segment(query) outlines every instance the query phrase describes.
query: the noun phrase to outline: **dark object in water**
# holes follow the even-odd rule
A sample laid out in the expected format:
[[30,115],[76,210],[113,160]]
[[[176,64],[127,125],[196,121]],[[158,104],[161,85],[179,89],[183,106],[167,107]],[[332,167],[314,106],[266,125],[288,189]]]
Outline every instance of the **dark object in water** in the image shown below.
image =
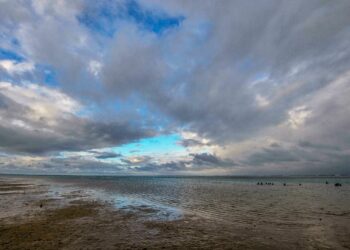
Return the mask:
[[340,183],[335,183],[334,186],[337,187],[341,187],[343,185]]
[[328,180],[327,182],[326,180],[326,184],[329,184]]
[[286,183],[283,183],[283,186],[286,186]]
[[42,202],[41,204],[40,202],[40,208],[44,207],[43,206]]
[[300,186],[303,184],[299,183],[299,187]]

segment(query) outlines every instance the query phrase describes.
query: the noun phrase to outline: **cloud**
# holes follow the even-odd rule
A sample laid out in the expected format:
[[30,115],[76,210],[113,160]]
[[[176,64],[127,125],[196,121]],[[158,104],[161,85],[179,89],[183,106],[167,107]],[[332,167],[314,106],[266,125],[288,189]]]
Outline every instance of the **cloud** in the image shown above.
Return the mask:
[[33,71],[35,67],[33,63],[28,62],[24,62],[16,63],[15,61],[9,60],[0,60],[0,69],[1,69],[5,70],[8,74],[12,75],[17,74],[22,74],[26,72],[31,72]]
[[94,148],[119,145],[125,143],[131,142],[144,137],[151,136],[151,132],[138,127],[136,128],[129,124],[117,121],[111,122],[97,122],[90,118],[79,116],[79,112],[82,108],[80,104],[72,98],[57,90],[34,84],[26,84],[21,86],[3,82],[0,86],[0,148],[5,151],[12,152],[39,154],[48,152],[69,151],[77,151]]
[[207,143],[194,139],[184,139],[179,142],[182,146],[187,147],[204,146],[208,146],[211,144]]
[[30,173],[35,174],[39,173],[54,174],[115,174],[121,174],[125,173],[124,169],[119,164],[115,163],[108,163],[82,157],[55,158],[45,157],[16,156],[12,156],[5,159],[1,159],[1,168],[3,173]]
[[96,159],[103,159],[118,158],[122,156],[122,155],[117,153],[111,152],[95,152],[96,155],[95,156]]
[[[61,1],[0,1],[0,46],[1,50],[0,59],[0,76],[3,80],[0,85],[0,149],[4,152],[38,155],[55,152],[88,150],[115,146],[151,136],[155,133],[178,133],[183,137],[179,143],[188,152],[177,159],[142,155],[142,149],[131,156],[124,156],[121,161],[126,167],[134,167],[157,171],[188,171],[196,169],[229,169],[238,173],[261,171],[277,173],[332,172],[349,172],[345,167],[350,147],[349,129],[350,124],[349,81],[350,56],[349,1],[286,1],[268,0],[251,3],[243,0],[225,1],[215,4],[209,0],[197,1],[115,1]],[[51,81],[45,72],[48,68],[54,77]]]
[[196,165],[200,166],[203,165],[210,165],[218,168],[223,167],[231,167],[237,165],[236,163],[231,160],[227,159],[221,159],[216,156],[212,154],[206,153],[202,153],[200,154],[194,154],[193,157],[193,164]]
[[289,151],[281,149],[264,149],[260,152],[259,152],[252,154],[246,159],[244,163],[255,166],[258,165],[263,165],[267,163],[271,164],[289,162],[294,162],[299,161],[299,158]]

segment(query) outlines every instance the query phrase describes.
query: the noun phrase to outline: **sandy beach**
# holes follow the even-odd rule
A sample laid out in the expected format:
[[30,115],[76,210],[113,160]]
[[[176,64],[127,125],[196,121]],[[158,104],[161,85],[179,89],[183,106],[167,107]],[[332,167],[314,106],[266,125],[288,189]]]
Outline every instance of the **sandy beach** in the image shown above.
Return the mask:
[[0,182],[0,249],[350,249],[350,214],[327,214],[327,210],[315,223],[302,225],[297,222],[293,223],[271,223],[259,220],[251,224],[243,223],[226,223],[192,214],[187,213],[179,218],[171,220],[164,220],[150,219],[150,215],[154,212],[151,207],[141,206],[132,211],[117,209],[107,201],[97,200],[79,190],[70,191],[59,197],[50,191],[55,182],[51,186],[32,178],[11,178],[1,177]]

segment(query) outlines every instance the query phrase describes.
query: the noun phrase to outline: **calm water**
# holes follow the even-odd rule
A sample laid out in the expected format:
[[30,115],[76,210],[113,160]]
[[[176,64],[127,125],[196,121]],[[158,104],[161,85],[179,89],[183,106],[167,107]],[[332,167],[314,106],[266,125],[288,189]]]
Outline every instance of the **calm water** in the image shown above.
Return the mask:
[[[280,224],[308,223],[319,219],[322,215],[339,216],[350,216],[350,178],[247,178],[225,177],[45,177],[51,180],[89,190],[95,190],[100,194],[104,193],[104,199],[112,200],[118,208],[152,207],[161,214],[174,218],[181,213],[188,213],[228,223],[247,223],[259,221]],[[275,185],[257,185],[256,182],[273,182]],[[341,182],[343,187],[335,187],[334,182]],[[327,180],[329,184],[325,184]]]

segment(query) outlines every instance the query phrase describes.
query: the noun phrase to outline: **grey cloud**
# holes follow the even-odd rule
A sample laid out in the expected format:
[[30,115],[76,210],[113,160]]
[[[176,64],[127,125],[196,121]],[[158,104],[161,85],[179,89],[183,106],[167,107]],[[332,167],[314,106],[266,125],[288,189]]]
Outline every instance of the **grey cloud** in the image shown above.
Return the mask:
[[113,93],[119,97],[124,99],[135,94],[141,94],[141,99],[144,100],[143,98],[157,99],[164,95],[163,85],[170,68],[165,63],[162,53],[159,49],[160,45],[155,35],[147,34],[138,30],[133,25],[129,25],[122,28],[119,35],[115,39],[112,44],[105,59],[105,65],[102,72],[102,79],[108,91]]
[[131,158],[135,159],[133,160],[125,157],[120,160],[125,164],[129,166],[142,165],[146,164],[152,161],[152,157],[148,156],[135,156]]
[[[345,156],[339,155],[339,164],[325,157],[332,150],[344,153],[350,148],[349,125],[349,80],[339,86],[333,82],[350,69],[350,49],[348,45],[350,38],[350,2],[346,0],[329,1],[317,0],[305,1],[301,0],[291,1],[267,0],[252,2],[242,0],[213,2],[209,0],[198,1],[140,1],[141,7],[162,10],[173,15],[186,17],[179,28],[170,30],[161,36],[156,36],[127,21],[116,24],[118,31],[113,37],[104,39],[93,34],[78,22],[76,17],[82,10],[79,3],[57,12],[51,3],[42,13],[34,6],[24,8],[21,1],[1,1],[0,15],[1,28],[6,36],[19,39],[21,53],[37,63],[48,64],[56,70],[63,89],[72,93],[84,102],[92,102],[100,107],[105,117],[112,116],[105,104],[109,102],[120,102],[126,122],[111,121],[104,123],[72,116],[61,118],[54,134],[45,132],[48,127],[46,119],[38,121],[26,120],[27,109],[0,96],[0,112],[8,120],[1,124],[0,134],[1,138],[0,147],[6,151],[39,153],[58,150],[80,150],[124,143],[152,134],[140,126],[131,127],[129,121],[135,121],[140,118],[130,115],[137,108],[147,109],[150,114],[143,122],[155,126],[167,124],[165,129],[172,130],[184,127],[208,139],[213,143],[223,147],[233,142],[243,142],[266,136],[281,141],[280,146],[271,143],[270,148],[255,148],[243,163],[261,167],[271,164],[306,164],[319,164],[322,160],[336,167],[347,161]],[[299,130],[285,126],[289,118],[289,110],[302,105],[311,113]],[[218,155],[192,155],[194,165],[227,166],[235,162],[221,159]],[[98,78],[92,78],[87,69],[87,63],[92,59],[100,61],[103,66]],[[6,122],[17,119],[29,123],[39,131],[11,127]],[[180,143],[185,147],[202,146],[199,141],[185,140]],[[173,162],[162,166],[166,169],[184,167]],[[284,147],[283,141],[295,146]],[[132,163],[125,159],[125,164]]]
[[[176,173],[182,173],[187,171],[191,171],[198,172],[204,170],[215,168],[222,168],[229,169],[238,165],[238,164],[231,160],[227,159],[222,159],[212,154],[206,153],[199,154],[195,154],[191,155],[192,159],[187,160],[169,161],[171,162],[160,163],[154,162],[152,158],[149,158],[146,160],[137,164],[134,170],[140,172],[171,174]],[[129,164],[135,165],[130,162],[123,161]]]
[[257,166],[266,164],[270,164],[288,162],[296,162],[300,161],[300,158],[292,152],[284,149],[274,149],[266,148],[262,150],[262,151],[251,154],[243,163],[250,165]]
[[186,169],[185,164],[185,162],[180,161],[178,162],[171,162],[159,164],[155,163],[148,163],[146,164],[135,168],[135,170],[139,172],[158,173],[171,173],[183,171]]
[[302,141],[298,143],[299,146],[305,148],[309,148],[319,150],[333,150],[338,151],[341,149],[338,146],[322,144],[316,144],[306,141]]
[[[288,110],[303,101],[306,97],[327,86],[330,82],[350,67],[350,52],[346,45],[350,35],[348,24],[350,20],[348,13],[350,6],[348,1],[325,2],[321,1],[275,1],[271,0],[252,4],[245,1],[224,1],[214,5],[209,1],[199,3],[193,2],[169,1],[165,3],[156,1],[151,4],[143,2],[145,6],[154,8],[161,7],[170,12],[175,9],[186,17],[180,29],[171,32],[160,40],[152,40],[139,36],[138,40],[152,43],[141,49],[139,44],[134,42],[135,38],[130,38],[130,43],[116,44],[117,48],[124,51],[132,50],[132,53],[112,53],[116,63],[108,63],[110,70],[103,71],[107,86],[113,87],[115,92],[126,93],[123,82],[127,82],[127,93],[139,94],[153,109],[158,110],[173,118],[178,125],[187,124],[191,129],[220,143],[225,143],[235,140],[242,140],[263,133],[265,129],[275,126],[286,119]],[[269,105],[260,108],[256,100],[257,94],[267,98]],[[119,67],[121,59],[125,65],[136,65],[127,69]],[[176,55],[176,60],[170,60],[163,55]],[[265,74],[268,79],[252,84]],[[200,29],[202,23],[203,27],[201,32],[193,32],[192,29]],[[142,65],[134,61],[142,57]],[[230,15],[221,15],[230,9]],[[169,63],[175,64],[173,68],[168,68]],[[132,74],[129,69],[135,69]]]
[[194,139],[183,139],[178,143],[181,145],[185,147],[203,146],[208,146],[211,144],[209,143],[204,143],[198,140]]
[[114,146],[134,141],[145,137],[152,136],[154,133],[149,130],[122,122],[98,122],[86,118],[82,118],[71,114],[63,113],[53,121],[46,117],[40,117],[39,119],[32,117],[33,111],[30,107],[22,105],[0,93],[0,116],[2,120],[0,127],[0,147],[3,151],[8,152],[39,154],[51,152],[66,151],[75,151]]
[[30,173],[35,174],[39,173],[56,174],[111,174],[109,175],[118,174],[125,174],[125,169],[119,164],[113,163],[108,163],[87,159],[80,157],[70,157],[66,158],[58,158],[44,159],[40,161],[36,161],[29,163],[22,163],[19,161],[15,163],[9,162],[2,162],[1,173]]
[[96,155],[94,157],[97,159],[105,159],[114,158],[118,158],[122,156],[122,154],[111,152],[100,152],[90,151],[88,152],[92,152]]
[[193,164],[196,165],[200,166],[203,165],[210,165],[216,167],[231,167],[237,165],[234,161],[227,159],[222,159],[218,157],[215,155],[207,153],[203,153],[199,154],[193,154]]

